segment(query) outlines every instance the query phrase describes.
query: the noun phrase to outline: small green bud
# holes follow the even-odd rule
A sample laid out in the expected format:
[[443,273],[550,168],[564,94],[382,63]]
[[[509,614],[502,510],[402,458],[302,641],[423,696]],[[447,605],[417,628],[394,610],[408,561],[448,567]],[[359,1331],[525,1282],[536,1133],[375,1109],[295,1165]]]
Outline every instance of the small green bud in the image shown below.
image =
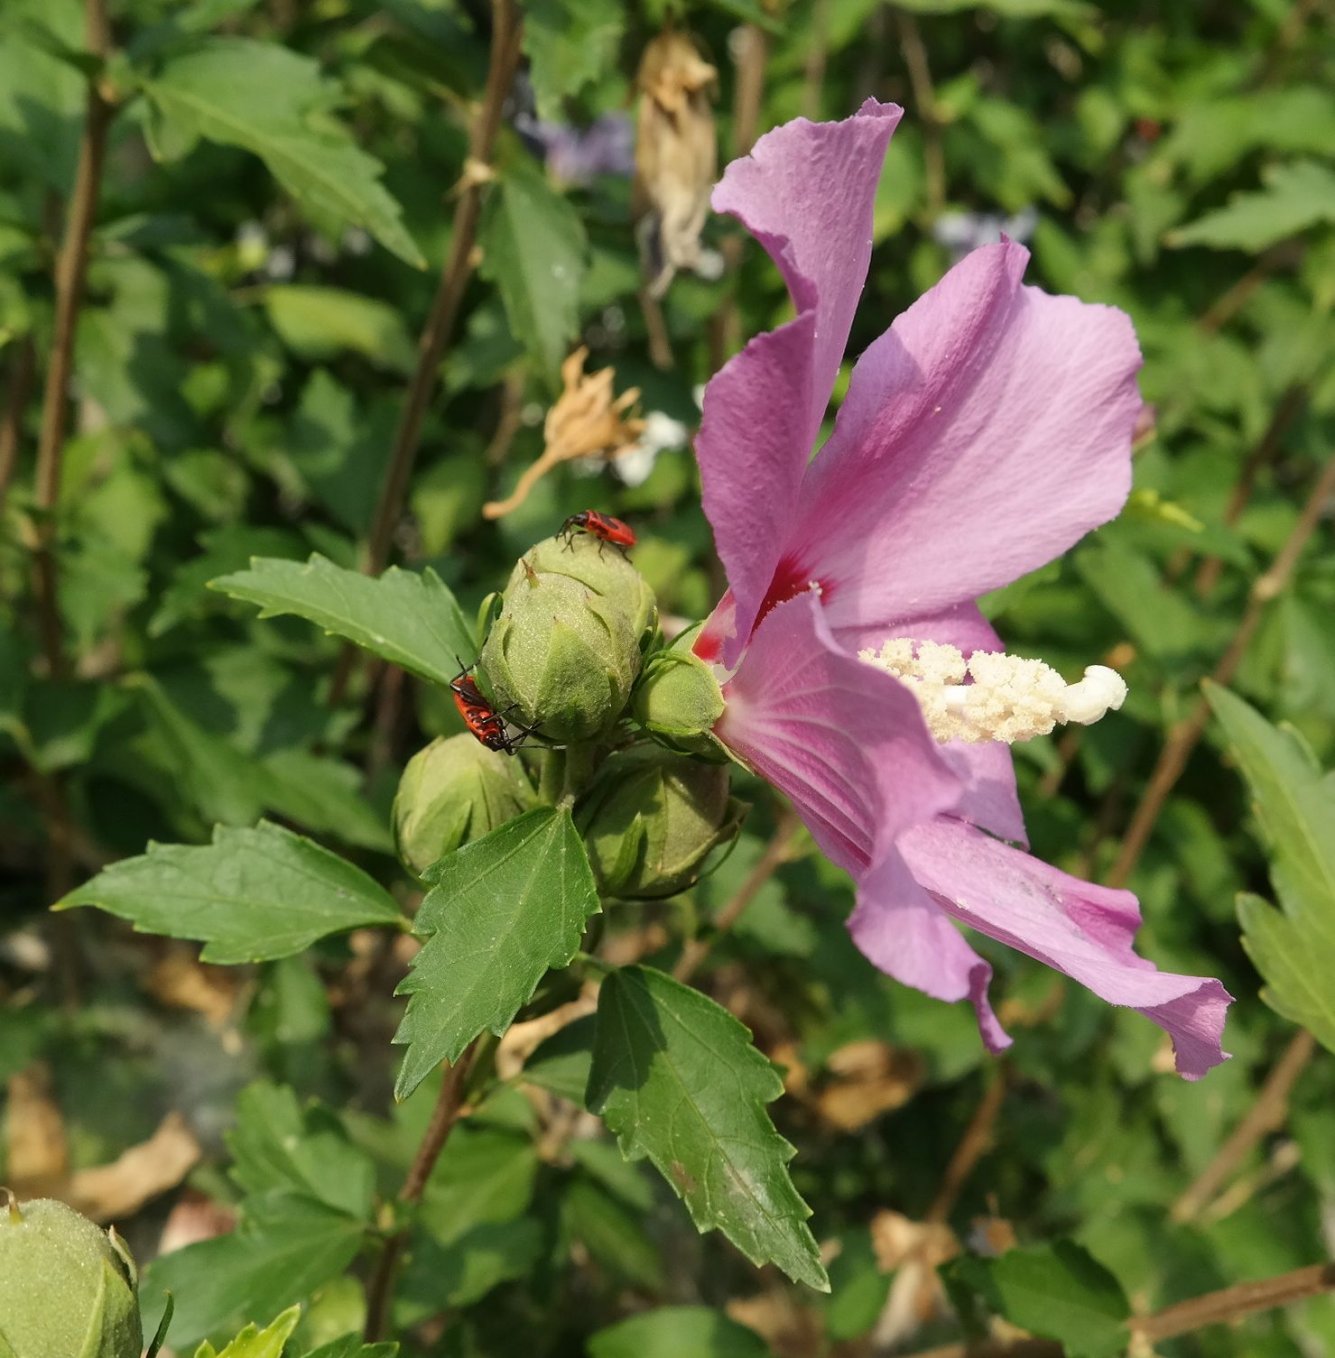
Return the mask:
[[722,752],[711,733],[725,706],[721,689],[712,667],[696,657],[690,648],[700,628],[696,627],[679,637],[671,647],[650,657],[632,697],[632,714],[644,730],[669,748],[680,752],[719,756]]
[[0,1201],[0,1353],[13,1358],[140,1358],[143,1347],[133,1260],[115,1232],[105,1232],[62,1202],[42,1198],[19,1205],[7,1190],[0,1190],[9,1202]]
[[393,808],[393,820],[400,859],[418,874],[458,847],[490,832],[535,805],[535,794],[518,760],[482,745],[472,734],[463,733],[447,738],[437,738],[411,758],[400,781]]
[[576,823],[584,837],[594,875],[602,894],[632,899],[666,897],[692,886],[707,868],[709,859],[736,838],[746,809],[729,795],[728,768],[678,757],[660,748],[640,747],[608,757],[576,809]]
[[607,731],[621,715],[640,669],[642,641],[657,623],[653,591],[620,552],[584,535],[575,535],[568,546],[558,538],[539,543],[515,568],[503,594],[501,615],[491,627],[478,664],[479,675],[497,710],[513,707],[515,721],[539,728],[542,736],[556,744],[591,740]]

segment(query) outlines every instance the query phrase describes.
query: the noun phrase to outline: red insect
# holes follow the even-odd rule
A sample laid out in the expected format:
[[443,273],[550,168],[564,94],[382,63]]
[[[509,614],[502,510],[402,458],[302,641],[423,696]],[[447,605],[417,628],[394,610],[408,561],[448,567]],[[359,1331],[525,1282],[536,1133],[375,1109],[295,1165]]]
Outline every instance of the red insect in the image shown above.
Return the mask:
[[449,684],[456,707],[468,729],[486,748],[514,755],[532,729],[515,725],[520,733],[517,737],[510,735],[505,714],[497,712],[482,693],[466,667]]
[[626,523],[612,516],[590,509],[573,514],[565,520],[560,535],[564,537],[569,548],[572,544],[575,531],[583,531],[598,539],[601,551],[604,544],[615,546],[625,556],[627,549],[636,545],[636,534]]

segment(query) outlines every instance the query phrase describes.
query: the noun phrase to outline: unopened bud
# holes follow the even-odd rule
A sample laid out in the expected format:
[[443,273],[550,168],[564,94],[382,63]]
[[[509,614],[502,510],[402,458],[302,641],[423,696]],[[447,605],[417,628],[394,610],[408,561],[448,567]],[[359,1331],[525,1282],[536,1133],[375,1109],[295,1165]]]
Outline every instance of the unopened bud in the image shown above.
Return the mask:
[[626,898],[654,898],[670,896],[691,886],[736,837],[746,809],[729,795],[728,768],[682,758],[660,749],[640,747],[607,758],[576,810],[576,823],[583,834],[596,881],[602,894]]
[[468,733],[435,740],[410,759],[400,782],[392,813],[400,859],[417,875],[460,846],[486,834],[532,807],[535,795],[518,761],[485,746]]
[[699,629],[698,625],[679,637],[671,647],[650,657],[633,694],[632,711],[635,720],[660,743],[679,752],[726,758],[711,732],[726,706],[714,669],[694,655],[691,646]]
[[15,1358],[138,1358],[143,1347],[133,1260],[115,1233],[105,1232],[62,1202],[43,1198],[19,1205],[2,1189],[9,1203],[0,1202],[0,1354]]
[[498,712],[513,709],[511,719],[557,744],[591,740],[607,731],[621,715],[640,669],[642,645],[657,623],[654,592],[619,550],[591,536],[575,532],[568,539],[554,538],[538,544],[517,565],[502,596],[502,610],[487,637],[478,666]]

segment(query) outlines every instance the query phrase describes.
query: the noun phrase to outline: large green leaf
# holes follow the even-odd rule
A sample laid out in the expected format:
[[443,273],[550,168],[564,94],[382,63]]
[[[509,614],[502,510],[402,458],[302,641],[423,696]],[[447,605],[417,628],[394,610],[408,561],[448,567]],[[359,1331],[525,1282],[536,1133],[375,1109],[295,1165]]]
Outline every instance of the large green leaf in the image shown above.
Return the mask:
[[994,1259],[970,1257],[956,1261],[952,1269],[956,1281],[980,1293],[996,1314],[1032,1333],[1060,1341],[1071,1358],[1103,1358],[1124,1352],[1128,1338],[1125,1323],[1130,1308],[1118,1280],[1082,1247],[1067,1239],[1052,1244],[1010,1250]]
[[452,593],[429,568],[421,574],[392,567],[376,579],[338,566],[315,554],[305,563],[265,558],[254,559],[248,569],[212,580],[210,587],[261,606],[261,618],[293,614],[318,624],[328,633],[341,636],[422,677],[445,686],[472,659],[476,648],[470,629]]
[[310,285],[276,284],[266,288],[262,299],[272,325],[286,344],[302,358],[320,360],[334,357],[346,349],[360,354],[374,364],[407,376],[415,365],[416,349],[399,311],[380,300],[344,289]]
[[588,1342],[589,1358],[684,1358],[765,1358],[770,1350],[755,1332],[737,1323],[721,1312],[701,1306],[662,1307],[631,1317],[593,1335]]
[[146,854],[114,863],[65,897],[55,908],[93,905],[133,922],[138,931],[205,941],[204,961],[225,964],[267,960],[298,953],[322,937],[363,925],[407,926],[391,896],[364,872],[332,852],[279,826],[264,822],[253,828],[216,827],[211,846],[150,845]]
[[1257,251],[1287,237],[1296,235],[1319,223],[1335,222],[1335,170],[1311,160],[1275,165],[1263,175],[1266,187],[1260,192],[1234,194],[1226,205],[1169,234],[1169,244],[1176,246],[1201,245],[1216,248],[1236,248]]
[[1267,984],[1261,995],[1278,1012],[1310,1029],[1326,1047],[1335,1050],[1335,891],[1335,773],[1323,775],[1297,733],[1273,727],[1243,700],[1215,685],[1207,683],[1206,694],[1228,737],[1254,798],[1259,818],[1272,854],[1271,875],[1283,910],[1277,910],[1255,895],[1243,894],[1238,903],[1245,945]]
[[489,199],[481,233],[483,253],[482,272],[499,287],[512,333],[523,342],[551,383],[555,385],[560,364],[578,328],[577,300],[586,262],[586,237],[581,220],[569,203],[552,188],[529,156],[514,154],[501,166],[499,181]]
[[227,1138],[233,1160],[230,1175],[247,1194],[256,1195],[284,1190],[305,1195],[356,1218],[368,1218],[374,1190],[374,1168],[368,1155],[350,1143],[335,1117],[317,1105],[301,1108],[292,1089],[259,1081],[243,1090],[237,1100],[237,1121]]
[[456,1060],[471,1040],[486,1029],[503,1033],[549,968],[566,966],[577,950],[587,920],[601,908],[583,845],[568,812],[538,807],[443,860],[431,872],[432,885],[416,917],[416,929],[428,937],[399,991],[411,999],[394,1041],[408,1046],[397,1084],[397,1097],[406,1097],[441,1060]]
[[148,1269],[144,1282],[142,1305],[146,1314],[157,1315],[169,1290],[176,1300],[168,1336],[169,1342],[178,1349],[228,1325],[271,1315],[304,1298],[348,1266],[363,1242],[363,1225],[344,1214],[308,1199],[282,1194],[248,1203],[243,1225],[234,1233],[193,1244],[159,1258]]
[[811,1212],[794,1188],[785,1166],[794,1150],[777,1132],[763,1106],[780,1095],[783,1084],[774,1067],[753,1047],[746,1027],[708,997],[651,968],[627,967],[606,978],[600,991],[597,1030],[587,1096],[588,1108],[601,1113],[628,1156],[647,1155],[685,1202],[698,1230],[720,1229],[755,1263],[773,1262],[795,1280],[828,1291],[828,1281],[806,1219]]
[[339,94],[337,88],[322,78],[317,62],[279,45],[240,38],[212,38],[188,53],[174,58],[144,87],[156,108],[178,134],[241,147],[260,156],[275,176],[320,223],[360,225],[396,255],[415,266],[425,262],[402,223],[400,207],[380,183],[383,165],[356,145],[330,111]]
[[530,71],[539,117],[561,122],[563,99],[577,94],[614,63],[625,25],[626,7],[617,0],[524,0],[523,46],[530,59]]

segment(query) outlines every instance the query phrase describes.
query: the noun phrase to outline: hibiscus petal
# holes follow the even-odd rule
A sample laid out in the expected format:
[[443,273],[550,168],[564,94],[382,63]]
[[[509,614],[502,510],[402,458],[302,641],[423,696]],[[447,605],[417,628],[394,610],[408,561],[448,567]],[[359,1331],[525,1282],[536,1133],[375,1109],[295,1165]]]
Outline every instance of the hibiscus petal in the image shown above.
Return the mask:
[[950,920],[915,879],[897,849],[859,882],[857,906],[848,924],[858,948],[878,968],[895,979],[934,998],[950,1002],[967,999],[973,1004],[985,1043],[993,1053],[1007,1048],[1012,1040],[1001,1027],[987,997],[993,968],[975,953]]
[[[785,277],[798,313],[795,321],[754,339],[713,378],[707,387],[696,449],[702,477],[704,507],[737,602],[741,639],[749,633],[794,523],[799,487],[831,394],[870,257],[874,198],[888,141],[903,112],[898,106],[867,101],[856,116],[839,122],[814,124],[800,118],[762,136],[749,156],[731,163],[713,194],[714,209],[737,216],[767,250]],[[724,653],[730,665],[744,640],[738,639]]]
[[1116,515],[1130,488],[1130,437],[1142,404],[1134,380],[1141,359],[1130,320],[1120,311],[1020,286],[1028,252],[1010,241],[974,251],[896,321],[858,362],[834,432],[803,482],[803,533],[789,548],[817,578],[838,583],[828,602],[835,631],[935,613],[1009,581],[1057,556],[1092,528]]
[[955,820],[944,817],[910,828],[898,842],[914,878],[957,920],[1070,976],[1109,1003],[1136,1009],[1171,1035],[1180,1075],[1195,1080],[1226,1058],[1220,1044],[1227,1007],[1232,998],[1217,980],[1162,972],[1132,950],[1134,936],[1141,922],[1138,905],[1133,894],[1085,883]]
[[726,706],[714,732],[730,750],[788,796],[831,861],[857,874],[885,855],[902,829],[953,805],[959,789],[925,727],[915,698],[892,676],[864,664],[838,647],[825,624],[817,595],[809,592],[774,608],[756,630],[738,671],[723,688]]

